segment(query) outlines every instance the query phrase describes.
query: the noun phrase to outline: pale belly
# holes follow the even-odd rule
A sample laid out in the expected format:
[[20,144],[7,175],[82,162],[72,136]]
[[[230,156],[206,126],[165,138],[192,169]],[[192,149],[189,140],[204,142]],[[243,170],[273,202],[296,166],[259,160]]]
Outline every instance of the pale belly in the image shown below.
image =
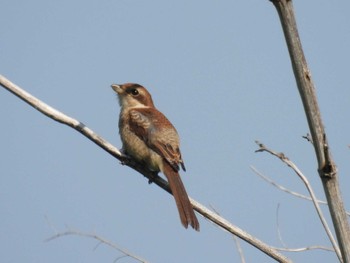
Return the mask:
[[[147,163],[149,169],[153,171],[157,171],[157,172],[162,170],[162,160],[161,156],[152,150],[138,137],[127,128],[125,128],[120,131],[121,133],[121,137],[123,145],[123,149],[129,156],[133,157],[136,161]],[[126,140],[122,138],[127,138],[127,140]]]

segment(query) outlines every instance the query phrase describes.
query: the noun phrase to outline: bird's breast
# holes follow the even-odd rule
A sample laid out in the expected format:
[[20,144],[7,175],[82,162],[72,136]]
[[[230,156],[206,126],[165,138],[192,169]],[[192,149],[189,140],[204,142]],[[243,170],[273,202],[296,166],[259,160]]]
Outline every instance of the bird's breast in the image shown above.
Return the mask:
[[139,137],[133,132],[128,124],[128,120],[121,117],[119,123],[119,129],[124,151],[130,156],[137,160],[137,161],[142,162],[147,164],[149,169],[153,171],[160,171],[162,168],[162,160],[161,156],[148,147],[146,143]]

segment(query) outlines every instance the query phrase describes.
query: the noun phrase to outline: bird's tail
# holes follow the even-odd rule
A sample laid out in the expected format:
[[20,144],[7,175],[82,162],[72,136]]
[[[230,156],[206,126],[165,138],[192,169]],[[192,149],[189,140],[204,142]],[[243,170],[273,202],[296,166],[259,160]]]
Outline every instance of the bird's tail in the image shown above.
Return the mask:
[[197,218],[195,214],[184,186],[180,177],[179,173],[172,168],[168,163],[164,161],[163,172],[167,178],[168,182],[176,203],[182,224],[186,229],[190,224],[195,231],[199,231],[200,226]]

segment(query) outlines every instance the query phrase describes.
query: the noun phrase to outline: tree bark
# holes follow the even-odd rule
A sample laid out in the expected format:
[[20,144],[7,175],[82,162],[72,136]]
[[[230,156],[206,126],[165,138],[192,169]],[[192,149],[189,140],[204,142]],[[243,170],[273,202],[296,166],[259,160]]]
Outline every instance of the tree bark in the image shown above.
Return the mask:
[[318,172],[322,181],[334,227],[342,256],[339,260],[346,263],[350,262],[350,230],[343,203],[339,186],[336,166],[331,156],[316,96],[315,88],[306,61],[302,48],[297,28],[294,14],[293,5],[291,0],[270,0],[276,8],[279,15],[287,44],[295,77],[306,115],[318,163]]

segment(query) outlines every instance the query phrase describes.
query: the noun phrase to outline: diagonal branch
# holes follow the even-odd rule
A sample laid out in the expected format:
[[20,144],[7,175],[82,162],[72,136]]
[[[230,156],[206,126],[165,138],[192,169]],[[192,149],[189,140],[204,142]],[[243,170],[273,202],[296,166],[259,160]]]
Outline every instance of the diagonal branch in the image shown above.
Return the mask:
[[[167,182],[156,174],[148,170],[140,164],[125,156],[115,147],[94,132],[82,123],[60,112],[41,101],[19,87],[4,77],[0,75],[0,85],[14,94],[27,103],[47,116],[59,122],[67,125],[80,132],[86,137],[105,150],[126,165],[137,171],[166,191],[171,193]],[[276,250],[238,227],[232,224],[227,220],[211,211],[207,208],[191,198],[190,199],[191,203],[196,211],[206,218],[227,231],[239,237],[277,261],[282,262],[290,262],[292,261]]]
[[[250,166],[254,173],[261,178],[275,187],[282,191],[297,197],[303,199],[310,201],[312,201],[312,198],[310,197],[299,193],[291,190],[277,183],[263,174],[259,171],[253,166]],[[328,203],[322,200],[316,200],[319,204],[326,205],[328,205]],[[350,216],[350,212],[346,211],[346,215],[349,216]]]
[[297,166],[282,153],[278,153],[268,148],[260,142],[255,142],[259,145],[259,149],[255,151],[258,152],[267,152],[274,156],[278,158],[295,172],[300,179],[302,180],[306,187],[311,197],[321,222],[335,251],[338,258],[339,258],[340,262],[342,262],[341,252],[340,251],[336,241],[333,236],[320,207],[314,192],[306,176],[301,172]]
[[[310,201],[312,201],[312,198],[308,196],[304,195],[294,191],[290,190],[283,186],[277,183],[260,172],[254,167],[252,166],[250,166],[254,173],[264,180],[280,190],[287,193],[297,197],[303,199]],[[324,201],[320,200],[315,200],[319,203],[325,205],[327,205],[328,204]]]

